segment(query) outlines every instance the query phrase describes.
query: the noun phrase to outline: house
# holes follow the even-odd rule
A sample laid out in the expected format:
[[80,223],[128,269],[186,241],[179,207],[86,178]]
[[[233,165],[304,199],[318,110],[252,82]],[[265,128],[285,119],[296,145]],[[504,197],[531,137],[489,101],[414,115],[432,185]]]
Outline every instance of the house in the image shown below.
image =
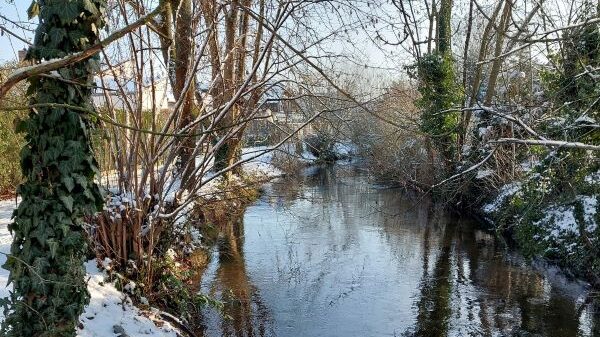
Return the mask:
[[299,131],[296,130],[301,128],[308,118],[299,110],[297,105],[294,100],[286,97],[286,89],[280,86],[271,86],[265,92],[261,98],[256,115],[257,118],[249,123],[246,129],[244,136],[247,144],[258,145],[273,144],[286,137],[292,132],[296,132],[295,136],[291,141],[298,141],[303,138],[309,131],[309,127],[304,127]]
[[19,63],[21,63],[25,62],[28,50],[26,49],[28,48],[24,48],[18,51],[18,59]]
[[166,73],[156,72],[149,74],[142,74],[142,81],[138,81],[138,75],[133,61],[129,60],[113,66],[104,65],[103,68],[94,79],[96,86],[92,95],[93,102],[96,107],[100,107],[107,106],[119,110],[126,110],[130,108],[134,110],[140,109],[144,111],[155,109],[161,111],[170,109],[175,102]]

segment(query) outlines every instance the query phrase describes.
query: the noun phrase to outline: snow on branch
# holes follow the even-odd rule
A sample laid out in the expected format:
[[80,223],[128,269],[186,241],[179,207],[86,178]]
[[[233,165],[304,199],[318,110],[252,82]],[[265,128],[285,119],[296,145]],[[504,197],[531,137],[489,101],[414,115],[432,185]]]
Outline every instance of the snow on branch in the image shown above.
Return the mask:
[[579,142],[558,141],[554,140],[542,140],[528,139],[506,138],[500,138],[500,139],[489,141],[490,143],[497,144],[514,144],[533,145],[537,145],[549,147],[558,147],[576,149],[590,150],[595,151],[600,151],[600,146],[596,145],[587,144]]

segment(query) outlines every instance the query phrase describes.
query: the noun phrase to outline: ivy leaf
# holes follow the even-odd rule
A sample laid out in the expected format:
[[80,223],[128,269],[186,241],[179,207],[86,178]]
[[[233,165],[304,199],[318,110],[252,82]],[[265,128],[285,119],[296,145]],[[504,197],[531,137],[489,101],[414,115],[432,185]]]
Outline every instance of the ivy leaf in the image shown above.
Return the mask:
[[68,176],[63,178],[62,177],[62,182],[63,182],[68,192],[70,192],[74,189],[75,183],[73,178]]
[[78,2],[70,1],[65,3],[64,1],[62,5],[55,6],[54,10],[55,9],[59,15],[61,23],[65,25],[71,23],[79,17],[82,12],[81,11]]
[[18,133],[24,133],[28,130],[27,129],[28,124],[26,120],[20,118],[16,118],[15,121],[15,132]]
[[28,9],[28,17],[30,20],[36,17],[40,14],[40,7],[38,2],[37,1],[33,1]]
[[74,200],[71,196],[65,195],[59,197],[60,199],[63,203],[66,208],[72,213]]
[[67,33],[66,29],[57,27],[59,28],[51,28],[48,33],[49,36],[52,42],[53,47],[54,46],[59,46],[63,41],[66,36],[67,38]]
[[59,246],[58,242],[57,241],[53,239],[49,239],[47,242],[49,247],[50,253],[51,258],[54,259],[56,255],[57,250]]
[[87,189],[88,185],[88,181],[86,177],[82,175],[78,174],[76,175],[75,176],[75,181],[80,185],[82,189]]
[[83,0],[83,5],[84,9],[91,13],[93,15],[99,15],[99,13],[97,7],[89,0]]

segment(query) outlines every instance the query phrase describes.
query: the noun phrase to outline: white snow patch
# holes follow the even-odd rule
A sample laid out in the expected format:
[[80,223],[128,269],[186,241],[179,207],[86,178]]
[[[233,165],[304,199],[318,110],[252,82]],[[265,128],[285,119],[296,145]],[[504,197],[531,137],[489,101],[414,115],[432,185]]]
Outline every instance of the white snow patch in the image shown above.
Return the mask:
[[479,137],[483,138],[490,134],[492,130],[492,127],[490,126],[486,126],[488,127],[482,127],[478,128],[478,133]]
[[352,156],[356,153],[358,152],[356,147],[354,144],[348,143],[336,142],[333,146],[333,151],[338,155],[341,157],[348,157]]
[[596,213],[597,215],[598,203],[597,196],[579,196],[578,199],[581,203],[583,210],[583,216],[586,226],[586,231],[590,233],[594,232],[598,226],[595,219]]
[[495,199],[491,203],[484,205],[482,209],[485,213],[489,214],[495,212],[504,202],[507,198],[520,192],[522,184],[519,182],[514,183],[505,185],[500,189],[499,193]]
[[584,181],[589,184],[600,184],[600,171],[593,173],[584,177]]
[[522,171],[525,172],[529,172],[535,167],[540,164],[538,160],[533,158],[530,158],[520,163],[519,166],[520,166]]
[[316,161],[318,158],[311,152],[306,150],[302,152],[302,153],[300,156],[302,161],[309,162],[309,163],[312,162]]
[[244,172],[254,175],[261,176],[267,178],[273,178],[282,176],[283,172],[274,166],[272,165],[273,151],[267,152],[268,148],[266,147],[250,147],[242,149],[242,160],[246,160],[258,156],[255,158],[250,160],[242,165]]
[[472,149],[473,148],[469,145],[466,144],[462,146],[462,148],[461,152],[464,157],[466,157],[470,155]]
[[166,322],[159,329],[149,317],[156,317],[155,311],[143,311],[134,306],[128,296],[118,291],[112,284],[104,283],[106,275],[96,267],[96,261],[89,261],[86,265],[86,270],[90,279],[88,283],[88,289],[91,296],[89,304],[80,318],[84,328],[78,331],[77,337],[114,337],[113,326],[120,325],[129,336],[134,337],[154,336],[175,337],[177,334],[172,326]]
[[545,217],[533,224],[537,226],[549,227],[549,236],[548,240],[554,239],[560,242],[560,238],[565,234],[579,234],[578,226],[574,212],[575,210],[574,206],[551,206],[545,210]]
[[477,172],[476,179],[482,179],[486,177],[490,176],[494,174],[494,171],[490,169],[485,169],[487,170],[478,170]]
[[595,124],[596,122],[597,121],[593,118],[588,116],[579,116],[575,121],[576,124]]
[[[544,239],[548,241],[552,241],[560,243],[564,241],[564,237],[568,235],[581,235],[580,223],[575,214],[575,205],[553,205],[545,209],[545,216],[540,220],[533,224],[548,229],[548,234]],[[598,225],[595,219],[597,212],[598,203],[597,196],[587,196],[581,195],[574,198],[581,204],[583,211],[584,230],[589,233],[593,232],[597,229]],[[574,246],[567,246],[567,250],[571,251]]]

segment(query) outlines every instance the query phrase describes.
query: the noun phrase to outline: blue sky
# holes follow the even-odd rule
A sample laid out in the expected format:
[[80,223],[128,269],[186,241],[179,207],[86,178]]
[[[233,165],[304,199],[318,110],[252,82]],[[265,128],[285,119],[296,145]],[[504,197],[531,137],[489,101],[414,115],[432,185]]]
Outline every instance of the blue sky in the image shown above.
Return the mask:
[[[12,20],[16,20],[23,21],[27,20],[27,9],[30,4],[30,0],[13,0],[12,4],[5,0],[0,0],[0,14]],[[7,61],[11,61],[17,59],[16,51],[25,47],[25,44],[18,40],[9,36],[10,35],[6,34],[0,36],[0,63]],[[11,24],[8,24],[7,28],[23,37],[31,38],[32,34],[29,32],[25,32],[12,26]],[[0,25],[4,25],[6,23],[0,17]]]
[[[349,52],[361,58],[364,63],[370,66],[399,68],[396,64],[392,64],[386,59],[385,55],[371,44],[363,33],[358,32],[352,35],[353,40],[351,44],[338,41],[328,45],[328,50],[336,52]],[[14,21],[27,21],[27,10],[32,0],[0,0],[0,14]],[[9,61],[13,61],[17,59],[17,54],[18,50],[23,49],[27,45],[17,39],[6,34],[0,35],[0,64]],[[0,25],[4,25],[13,32],[29,40],[33,38],[33,33],[17,28],[0,18]],[[393,50],[398,51],[398,47],[387,47],[388,51]],[[35,24],[30,26],[35,29]],[[37,19],[34,19],[34,23],[37,23]]]

